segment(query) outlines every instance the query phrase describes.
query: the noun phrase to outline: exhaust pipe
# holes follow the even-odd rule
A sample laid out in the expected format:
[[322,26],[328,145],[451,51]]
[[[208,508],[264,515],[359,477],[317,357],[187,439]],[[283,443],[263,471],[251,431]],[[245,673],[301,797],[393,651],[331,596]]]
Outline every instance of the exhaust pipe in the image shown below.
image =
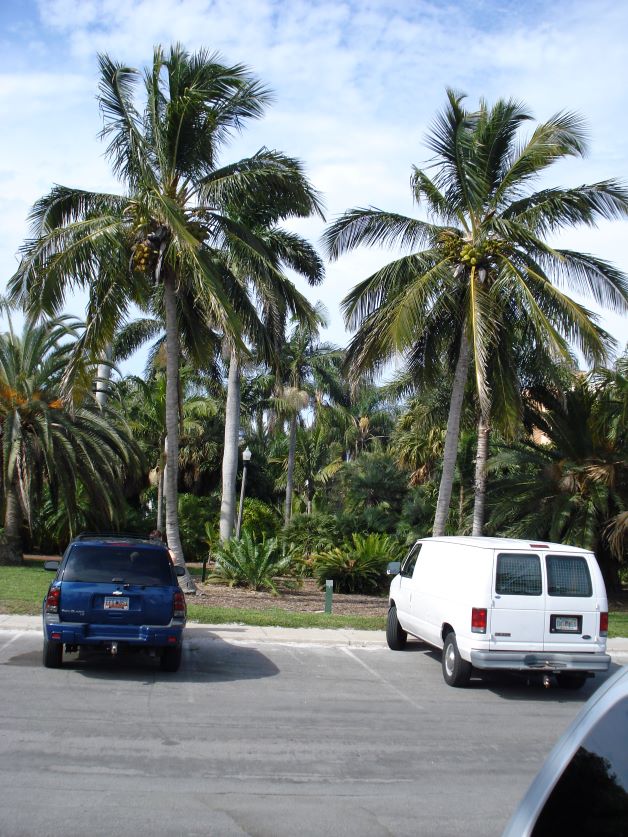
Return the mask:
[[112,656],[116,656],[118,652],[118,643],[116,642],[111,642],[110,652]]

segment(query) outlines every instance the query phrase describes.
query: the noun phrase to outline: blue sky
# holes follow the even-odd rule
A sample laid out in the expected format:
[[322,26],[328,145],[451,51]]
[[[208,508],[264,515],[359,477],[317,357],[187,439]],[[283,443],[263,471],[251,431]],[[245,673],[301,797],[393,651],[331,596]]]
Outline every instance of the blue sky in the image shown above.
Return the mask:
[[[246,156],[264,144],[303,159],[313,182],[324,195],[329,220],[351,206],[368,205],[412,213],[409,186],[410,166],[423,164],[429,156],[422,141],[435,113],[442,107],[447,85],[468,93],[471,106],[482,96],[490,101],[510,96],[523,100],[539,120],[563,109],[580,111],[589,124],[590,148],[588,158],[562,164],[550,171],[553,184],[574,185],[613,176],[628,178],[628,90],[624,82],[628,71],[628,4],[614,2],[475,0],[451,3],[422,0],[374,0],[350,3],[303,0],[0,0],[0,116],[4,130],[0,136],[0,289],[16,267],[16,252],[27,233],[28,207],[55,182],[95,189],[117,190],[97,136],[101,124],[95,97],[97,84],[96,53],[103,50],[116,59],[138,67],[151,59],[153,44],[181,41],[191,50],[202,46],[220,52],[226,61],[246,63],[275,92],[274,105],[226,150],[225,160]],[[390,253],[362,249],[329,266],[324,287],[308,293],[327,304],[331,319],[328,337],[341,345],[346,339],[338,307],[349,288],[392,257]],[[628,222],[615,222],[563,235],[559,243],[603,256],[628,272]],[[602,322],[623,345],[628,337],[625,318],[604,312]],[[318,221],[304,221],[296,228],[317,244],[323,226]],[[72,298],[66,308],[81,316],[80,298]]]

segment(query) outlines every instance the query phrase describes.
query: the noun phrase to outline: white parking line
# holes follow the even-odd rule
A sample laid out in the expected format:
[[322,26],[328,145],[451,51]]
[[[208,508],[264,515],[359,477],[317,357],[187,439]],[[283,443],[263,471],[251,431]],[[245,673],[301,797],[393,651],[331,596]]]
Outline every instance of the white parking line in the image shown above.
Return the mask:
[[353,653],[351,649],[345,646],[340,649],[368,671],[372,676],[376,678],[400,697],[407,702],[419,710],[423,711],[425,707],[403,692],[387,680],[375,669],[374,669]]
[[19,632],[14,634],[11,639],[10,639],[2,645],[0,647],[0,653],[1,653],[10,645],[18,639],[23,636],[23,632]]

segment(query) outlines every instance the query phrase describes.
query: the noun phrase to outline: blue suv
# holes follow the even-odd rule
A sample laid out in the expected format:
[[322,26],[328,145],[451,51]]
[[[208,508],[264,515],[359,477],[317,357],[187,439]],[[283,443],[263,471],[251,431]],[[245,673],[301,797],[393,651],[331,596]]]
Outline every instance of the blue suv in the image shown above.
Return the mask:
[[114,655],[123,650],[147,650],[159,656],[162,670],[175,672],[180,666],[182,650],[182,636],[186,621],[186,602],[176,576],[184,574],[184,568],[173,565],[168,548],[160,542],[133,537],[84,533],[69,544],[61,560],[44,562],[45,569],[57,572],[43,601],[43,626],[44,632],[43,665],[50,668],[59,668],[62,663],[63,648],[70,653],[84,648],[103,649]]

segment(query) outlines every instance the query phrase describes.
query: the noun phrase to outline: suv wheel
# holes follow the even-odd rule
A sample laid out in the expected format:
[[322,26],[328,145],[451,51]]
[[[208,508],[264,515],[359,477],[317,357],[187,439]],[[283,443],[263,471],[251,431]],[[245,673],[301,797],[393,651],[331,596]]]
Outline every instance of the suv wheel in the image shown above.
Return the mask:
[[59,642],[51,641],[44,637],[43,654],[43,665],[48,668],[60,668],[62,664],[63,644]]
[[386,637],[389,648],[393,650],[401,650],[405,647],[407,639],[407,632],[401,626],[398,621],[396,607],[393,605],[389,608],[387,620]]
[[181,663],[182,655],[182,645],[177,645],[179,646],[165,648],[162,652],[160,660],[160,666],[163,671],[174,672],[178,671]]
[[442,666],[443,676],[446,683],[451,686],[458,687],[466,686],[470,679],[472,667],[469,662],[462,659],[458,650],[455,634],[454,632],[450,632],[445,639],[442,655]]

